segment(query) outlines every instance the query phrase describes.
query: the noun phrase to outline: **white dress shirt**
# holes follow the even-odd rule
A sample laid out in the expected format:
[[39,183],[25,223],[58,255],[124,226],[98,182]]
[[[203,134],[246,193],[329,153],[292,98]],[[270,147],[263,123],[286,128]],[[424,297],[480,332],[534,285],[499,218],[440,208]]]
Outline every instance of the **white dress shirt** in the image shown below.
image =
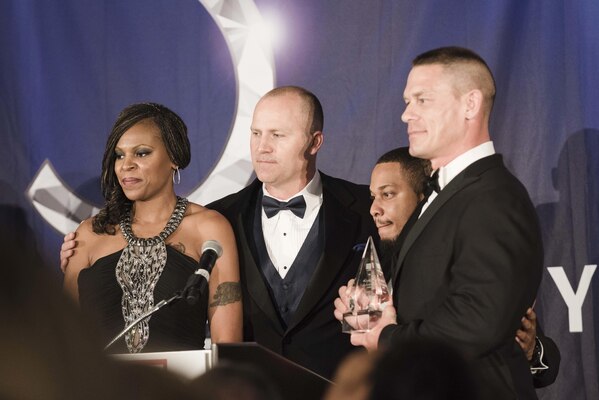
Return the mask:
[[[439,168],[438,183],[441,191],[453,179],[470,165],[479,160],[488,156],[495,154],[494,146],[492,141],[488,141],[477,146],[469,150],[457,157],[445,166]],[[438,193],[433,191],[422,208],[421,212],[419,216],[420,217],[433,201],[437,197]]]
[[279,211],[276,215],[271,218],[267,217],[263,209],[261,215],[262,227],[264,239],[269,256],[275,268],[283,279],[289,271],[317,217],[323,201],[322,186],[320,174],[317,170],[315,175],[302,191],[286,199],[279,199],[269,194],[265,186],[263,184],[263,194],[281,201],[288,201],[296,196],[303,195],[306,205],[306,210],[303,218],[298,217],[289,210],[285,210]]

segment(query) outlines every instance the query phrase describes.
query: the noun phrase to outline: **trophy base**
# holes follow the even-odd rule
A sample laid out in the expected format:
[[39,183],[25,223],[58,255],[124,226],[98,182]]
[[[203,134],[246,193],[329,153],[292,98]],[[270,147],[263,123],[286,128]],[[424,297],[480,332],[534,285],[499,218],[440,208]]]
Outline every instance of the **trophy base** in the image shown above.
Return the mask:
[[361,310],[357,312],[348,312],[343,314],[342,329],[342,333],[365,333],[370,331],[376,324],[382,315],[382,311],[378,310]]

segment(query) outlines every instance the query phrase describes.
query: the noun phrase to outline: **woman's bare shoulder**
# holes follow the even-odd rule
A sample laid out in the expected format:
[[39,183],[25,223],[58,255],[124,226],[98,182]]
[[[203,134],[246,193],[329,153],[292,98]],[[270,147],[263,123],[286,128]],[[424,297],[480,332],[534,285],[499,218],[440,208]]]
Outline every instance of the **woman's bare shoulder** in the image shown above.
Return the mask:
[[194,203],[189,202],[188,209],[186,217],[190,217],[195,222],[203,224],[212,224],[217,225],[228,224],[228,222],[224,216],[215,210],[209,209],[201,205]]
[[80,239],[84,237],[93,240],[95,240],[99,235],[94,232],[93,229],[92,218],[89,218],[82,221],[76,230],[76,235],[78,239]]
[[104,256],[112,253],[124,247],[126,244],[123,237],[119,234],[120,230],[118,226],[114,228],[116,229],[114,236],[106,233],[97,233],[93,231],[92,217],[83,221],[76,230],[77,234],[76,235],[77,247],[81,250],[85,249],[86,253],[88,254],[88,258],[91,263]]

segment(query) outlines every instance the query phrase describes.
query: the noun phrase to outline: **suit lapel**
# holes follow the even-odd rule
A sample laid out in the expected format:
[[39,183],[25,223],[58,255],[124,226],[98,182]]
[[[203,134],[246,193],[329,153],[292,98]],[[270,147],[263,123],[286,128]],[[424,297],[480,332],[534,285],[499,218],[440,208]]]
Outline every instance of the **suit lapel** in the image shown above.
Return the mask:
[[472,164],[454,178],[439,194],[414,224],[408,233],[403,243],[396,263],[396,267],[393,274],[393,282],[394,286],[398,277],[405,258],[411,247],[437,212],[457,193],[480,179],[480,175],[489,168],[502,165],[502,159],[500,155],[493,155],[484,158]]
[[358,215],[348,210],[353,198],[344,197],[325,175],[321,173],[323,185],[323,203],[324,233],[325,246],[323,254],[289,325],[288,330],[293,328],[313,310],[318,301],[327,293],[344,265],[349,254],[355,244],[357,230],[360,223]]
[[255,245],[253,240],[247,238],[253,238],[252,233],[255,214],[255,210],[258,193],[261,187],[261,181],[255,180],[244,195],[240,197],[239,202],[242,206],[237,214],[236,221],[237,229],[235,230],[239,236],[237,239],[240,247],[240,267],[242,267],[246,282],[246,287],[249,295],[253,301],[271,321],[281,335],[285,332],[270,295],[270,290],[264,280],[254,257],[254,251]]

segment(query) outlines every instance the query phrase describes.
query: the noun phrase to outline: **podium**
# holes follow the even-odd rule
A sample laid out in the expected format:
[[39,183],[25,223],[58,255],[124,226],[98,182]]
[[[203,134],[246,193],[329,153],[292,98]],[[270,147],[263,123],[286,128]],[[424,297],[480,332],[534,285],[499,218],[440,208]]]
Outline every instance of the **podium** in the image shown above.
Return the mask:
[[294,400],[317,399],[322,398],[327,388],[332,383],[323,377],[303,367],[256,343],[240,343],[212,344],[212,350],[202,350],[112,355],[117,359],[155,366],[168,370],[190,380],[199,376],[220,362],[237,363],[242,363],[259,370],[271,380],[278,390],[284,400]]
[[215,363],[225,360],[232,363],[237,362],[252,366],[260,370],[274,383],[285,400],[295,400],[318,399],[322,398],[327,388],[332,382],[308,369],[303,367],[256,343],[245,343],[214,344],[212,357]]
[[168,371],[190,380],[199,376],[212,367],[212,350],[191,350],[189,351],[156,352],[129,354],[113,354],[112,357],[118,360],[128,361],[140,364],[157,367]]

